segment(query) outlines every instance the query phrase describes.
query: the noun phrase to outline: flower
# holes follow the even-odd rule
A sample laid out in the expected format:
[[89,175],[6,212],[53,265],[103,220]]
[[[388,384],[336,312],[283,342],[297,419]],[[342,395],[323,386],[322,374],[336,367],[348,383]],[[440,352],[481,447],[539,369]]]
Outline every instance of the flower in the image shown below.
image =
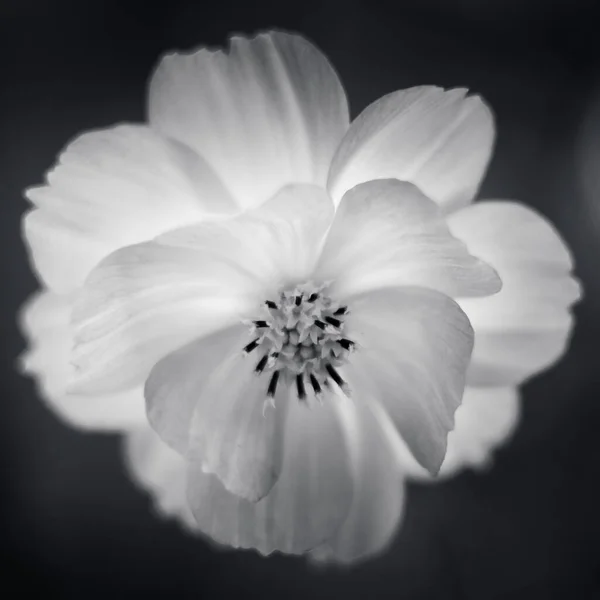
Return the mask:
[[517,385],[554,363],[565,350],[572,324],[570,308],[580,295],[570,254],[554,229],[539,215],[518,203],[499,201],[471,204],[490,158],[494,134],[492,114],[479,96],[427,86],[392,93],[373,103],[350,124],[345,94],[337,75],[321,53],[302,37],[273,31],[251,38],[233,37],[229,52],[207,50],[164,57],[150,81],[148,125],[123,125],[82,135],[67,147],[45,185],[26,192],[33,206],[23,220],[33,266],[45,288],[24,307],[21,324],[30,344],[22,362],[54,409],[76,426],[125,432],[124,448],[132,478],[153,493],[159,510],[224,545],[299,554],[314,550],[318,560],[355,561],[386,549],[402,517],[404,479],[480,463],[510,431],[517,417]]

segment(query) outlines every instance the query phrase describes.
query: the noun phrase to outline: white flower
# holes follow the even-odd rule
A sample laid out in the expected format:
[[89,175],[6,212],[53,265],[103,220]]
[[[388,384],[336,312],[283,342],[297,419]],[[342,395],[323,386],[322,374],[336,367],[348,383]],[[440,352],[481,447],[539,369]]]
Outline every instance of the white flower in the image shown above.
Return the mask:
[[512,202],[471,203],[489,161],[494,137],[493,116],[479,97],[428,86],[396,92],[377,100],[350,125],[344,89],[325,57],[302,37],[270,32],[251,39],[232,38],[230,52],[206,51],[164,57],[151,80],[148,125],[123,125],[82,135],[67,147],[45,186],[27,190],[34,207],[24,218],[24,235],[44,289],[24,308],[22,324],[31,344],[23,362],[54,409],[76,426],[128,432],[124,441],[131,475],[154,494],[160,510],[224,545],[301,554],[316,548],[318,558],[350,562],[383,550],[392,538],[402,515],[404,476],[443,472],[484,461],[516,423],[518,384],[556,361],[565,349],[573,320],[568,310],[580,294],[567,248],[549,224],[530,209]]

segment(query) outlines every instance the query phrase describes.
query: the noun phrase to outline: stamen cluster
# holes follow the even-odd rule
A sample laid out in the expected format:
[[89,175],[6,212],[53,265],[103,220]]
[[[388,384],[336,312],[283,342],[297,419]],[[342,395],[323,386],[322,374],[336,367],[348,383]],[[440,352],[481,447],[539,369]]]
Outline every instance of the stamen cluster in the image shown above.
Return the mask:
[[253,339],[243,349],[245,354],[262,354],[255,367],[257,375],[270,374],[266,395],[272,402],[278,386],[282,383],[295,386],[299,400],[305,401],[307,397],[307,386],[312,389],[317,399],[321,400],[322,390],[330,385],[331,378],[345,393],[349,393],[348,386],[336,369],[346,362],[348,353],[355,348],[355,343],[344,335],[345,326],[344,319],[348,312],[348,307],[335,302],[323,293],[324,286],[319,288],[311,285],[305,285],[281,291],[278,299],[265,301],[260,319],[249,322]]

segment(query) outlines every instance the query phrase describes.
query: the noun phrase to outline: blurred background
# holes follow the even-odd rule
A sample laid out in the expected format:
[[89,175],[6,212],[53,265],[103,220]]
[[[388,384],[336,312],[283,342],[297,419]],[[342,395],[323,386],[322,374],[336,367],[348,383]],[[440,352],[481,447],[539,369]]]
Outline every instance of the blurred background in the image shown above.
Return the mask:
[[[4,588],[26,595],[75,599],[116,598],[336,598],[471,599],[600,598],[600,268],[600,6],[584,0],[395,0],[219,2],[192,1],[0,0],[0,228],[1,326],[0,481],[0,571]],[[37,398],[32,381],[18,377],[13,363],[25,346],[14,321],[19,306],[36,287],[20,238],[20,217],[26,206],[20,191],[39,182],[64,145],[80,131],[144,119],[146,82],[157,57],[166,50],[223,44],[230,32],[250,32],[275,26],[307,35],[329,56],[346,86],[353,116],[384,93],[415,85],[465,86],[485,97],[497,115],[497,150],[482,189],[481,197],[518,199],[542,212],[556,224],[575,253],[578,274],[585,284],[586,298],[576,309],[578,323],[570,352],[555,369],[525,385],[522,421],[511,443],[496,454],[494,468],[483,474],[468,472],[437,486],[410,485],[405,523],[391,550],[385,556],[348,571],[310,569],[303,560],[275,556],[266,560],[250,552],[217,552],[204,542],[184,535],[176,524],[153,518],[149,498],[132,486],[122,466],[118,437],[84,434],[66,427]]]

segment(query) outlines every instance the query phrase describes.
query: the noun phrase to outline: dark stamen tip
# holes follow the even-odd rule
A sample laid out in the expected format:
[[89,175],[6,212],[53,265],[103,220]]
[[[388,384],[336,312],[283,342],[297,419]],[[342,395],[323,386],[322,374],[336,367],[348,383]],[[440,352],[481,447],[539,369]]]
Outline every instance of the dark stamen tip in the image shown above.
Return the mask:
[[304,383],[303,374],[301,373],[296,376],[296,385],[298,394],[298,398],[303,401],[306,397],[305,387]]
[[309,377],[311,385],[315,393],[316,394],[320,394],[322,390],[320,385],[314,374],[311,373]]
[[259,344],[260,342],[260,338],[256,338],[251,342],[244,347],[243,350],[246,354],[248,354],[254,350]]
[[276,303],[272,301],[268,300],[264,303],[266,304],[268,308],[272,309],[276,309],[278,308]]
[[258,320],[253,322],[256,327],[259,328],[264,328],[269,327],[269,325],[266,321],[262,320]]
[[327,364],[325,367],[327,371],[333,380],[338,386],[342,387],[345,383],[345,382],[339,374],[331,364]]
[[339,327],[341,325],[341,321],[340,320],[333,317],[328,317],[325,317],[325,321],[335,327]]
[[258,363],[255,368],[255,372],[258,373],[262,373],[268,361],[268,354],[267,354],[262,357]]
[[314,322],[314,326],[315,325],[321,329],[324,330],[326,326],[324,322],[323,322],[318,319],[317,318]]
[[355,346],[355,344],[353,341],[343,338],[345,339],[338,340],[338,342],[337,342],[343,349],[348,350],[349,350]]
[[303,294],[298,295],[300,296],[296,296],[295,300],[295,304],[298,308],[300,306],[302,301],[303,295]]
[[279,377],[279,371],[275,371],[273,374],[269,383],[267,394],[270,397],[274,397],[277,388],[277,384]]
[[341,306],[343,307],[338,308],[333,314],[337,316],[345,314],[347,311],[347,307],[345,306]]
[[314,303],[312,302],[314,302],[319,298],[319,294],[318,293],[314,293],[309,297],[308,302]]

